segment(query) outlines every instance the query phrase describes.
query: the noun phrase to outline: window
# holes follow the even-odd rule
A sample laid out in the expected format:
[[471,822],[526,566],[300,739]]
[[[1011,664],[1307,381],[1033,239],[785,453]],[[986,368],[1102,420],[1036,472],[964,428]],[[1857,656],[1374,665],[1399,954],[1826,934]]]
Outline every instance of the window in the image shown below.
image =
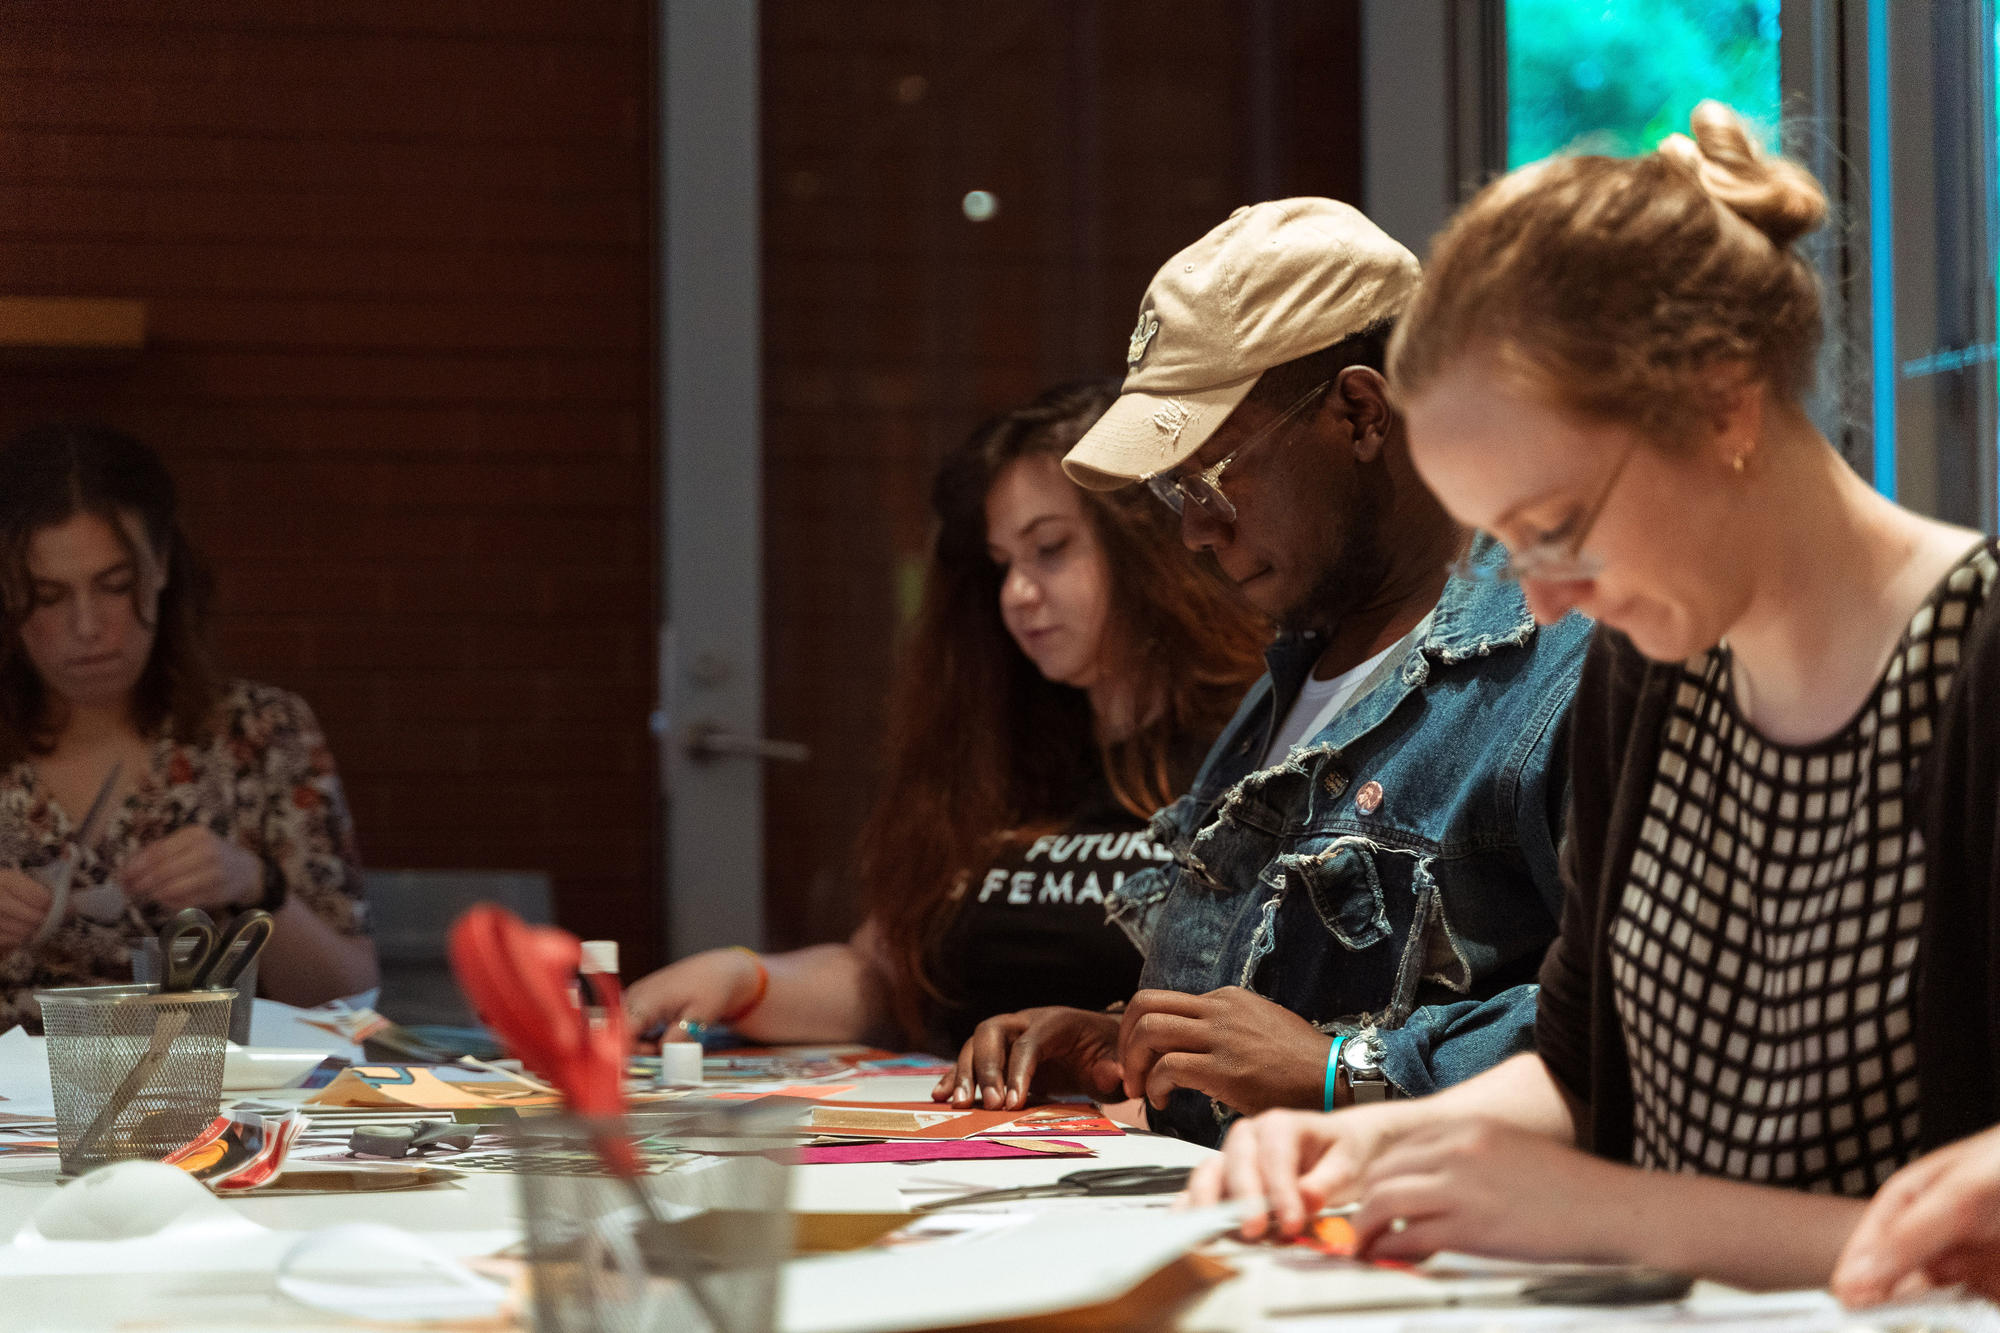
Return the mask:
[[1508,166],[1524,164],[1566,149],[1627,155],[1648,150],[1667,134],[1685,129],[1692,106],[1708,96],[1728,103],[1761,125],[1776,127],[1780,102],[1779,0],[1654,0],[1644,4],[1558,0],[1507,0],[1506,11]]

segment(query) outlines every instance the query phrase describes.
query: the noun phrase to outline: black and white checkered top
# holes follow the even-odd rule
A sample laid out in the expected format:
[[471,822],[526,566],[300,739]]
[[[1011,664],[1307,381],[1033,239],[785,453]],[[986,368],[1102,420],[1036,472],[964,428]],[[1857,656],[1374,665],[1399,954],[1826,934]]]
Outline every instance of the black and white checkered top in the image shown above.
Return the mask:
[[1927,754],[1969,630],[1994,582],[1997,562],[1984,542],[1950,571],[1911,620],[1884,674],[1854,720],[1826,741],[1792,748],[1765,741],[1739,714],[1730,695],[1728,650],[1720,647],[1686,665],[1667,718],[1655,781],[1609,941],[1612,978],[1634,1085],[1636,1163],[1853,1196],[1867,1194],[1919,1152],[1919,1079],[1912,1029],[1912,973],[1924,908],[1924,845],[1910,779]]

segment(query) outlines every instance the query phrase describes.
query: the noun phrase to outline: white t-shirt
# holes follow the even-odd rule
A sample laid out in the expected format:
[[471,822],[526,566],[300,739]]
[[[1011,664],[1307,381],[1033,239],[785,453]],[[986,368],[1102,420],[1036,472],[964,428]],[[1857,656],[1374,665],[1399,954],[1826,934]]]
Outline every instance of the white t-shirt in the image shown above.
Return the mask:
[[1393,652],[1403,645],[1400,641],[1340,675],[1326,680],[1308,677],[1290,710],[1274,734],[1262,766],[1269,768],[1284,760],[1290,749],[1322,730],[1339,714],[1365,679]]

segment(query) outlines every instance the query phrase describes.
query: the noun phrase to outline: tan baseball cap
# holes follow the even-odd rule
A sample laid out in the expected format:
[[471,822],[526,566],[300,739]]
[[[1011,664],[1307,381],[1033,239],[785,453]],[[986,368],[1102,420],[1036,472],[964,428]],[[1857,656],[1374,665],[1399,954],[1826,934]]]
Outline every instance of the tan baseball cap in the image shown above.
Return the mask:
[[1421,273],[1415,256],[1348,204],[1321,198],[1294,198],[1240,207],[1222,224],[1166,262],[1148,286],[1127,351],[1128,370],[1119,399],[1065,457],[1063,465],[1070,478],[1088,489],[1110,490],[1175,467],[1195,453],[1241,402],[1264,371],[1339,342],[1373,324],[1399,316],[1416,292]]

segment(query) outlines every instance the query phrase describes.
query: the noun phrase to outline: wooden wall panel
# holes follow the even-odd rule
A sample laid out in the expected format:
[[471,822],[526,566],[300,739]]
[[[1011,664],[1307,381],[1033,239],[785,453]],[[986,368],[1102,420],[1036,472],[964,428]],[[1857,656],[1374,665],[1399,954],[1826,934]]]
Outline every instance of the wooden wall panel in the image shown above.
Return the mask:
[[301,691],[320,713],[350,787],[366,859],[377,866],[536,868],[554,875],[561,919],[580,931],[623,939],[629,967],[653,962],[658,938],[655,769],[645,720],[652,705],[657,537],[652,346],[653,7],[644,0],[320,0],[307,6],[243,0],[0,2],[0,294],[140,297],[148,303],[152,345],[130,366],[68,373],[0,371],[0,430],[52,416],[98,417],[135,430],[166,452],[185,490],[191,528],[221,573],[220,643],[231,668]]
[[[843,873],[858,820],[874,789],[901,595],[928,541],[928,476],[938,456],[987,414],[1020,403],[1058,379],[1122,372],[1124,345],[1144,286],[1160,263],[1247,201],[1309,193],[1359,200],[1359,13],[1354,0],[997,0],[962,7],[904,0],[766,0],[763,15],[767,716],[770,735],[809,742],[810,764],[770,766],[767,787],[767,915],[775,944],[837,935],[854,922],[853,892]],[[959,202],[973,188],[996,193],[1000,211],[990,222],[968,222]]]

